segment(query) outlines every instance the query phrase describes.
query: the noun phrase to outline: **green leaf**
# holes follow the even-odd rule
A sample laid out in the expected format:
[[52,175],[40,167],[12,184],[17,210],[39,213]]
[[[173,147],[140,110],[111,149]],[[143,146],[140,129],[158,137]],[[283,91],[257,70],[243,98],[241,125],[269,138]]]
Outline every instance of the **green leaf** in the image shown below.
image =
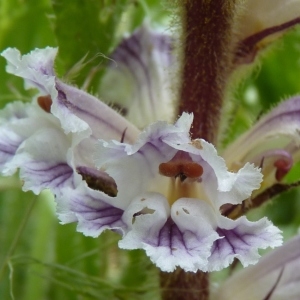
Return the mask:
[[300,28],[298,27],[282,38],[274,47],[263,60],[263,64],[258,77],[257,76],[256,84],[260,92],[260,96],[261,103],[265,109],[268,109],[283,99],[295,94],[299,93],[299,81],[300,67],[299,62],[300,50],[299,46]]
[[[69,1],[57,0],[52,2],[55,15],[55,31],[59,47],[58,62],[58,71],[62,74],[67,72],[84,57],[88,60],[92,59],[93,66],[102,65],[106,60],[102,57],[107,55],[111,50],[115,42],[115,31],[121,19],[122,13],[126,9],[127,0],[120,0],[116,1],[112,0],[79,0]],[[90,74],[91,70],[91,66],[83,68],[80,72],[80,76],[76,78],[75,84],[82,85]]]
[[[0,0],[0,53],[7,47],[16,47],[24,54],[36,48],[43,48],[47,46],[56,46],[55,38],[51,26],[51,16],[53,13],[50,4],[50,0],[43,0],[39,1],[33,0],[22,1],[18,0]],[[0,103],[2,108],[7,102],[17,100],[24,100],[21,94],[28,95],[29,93],[23,91],[23,80],[5,72],[6,61],[1,56],[0,61],[0,76],[1,80],[0,89]]]

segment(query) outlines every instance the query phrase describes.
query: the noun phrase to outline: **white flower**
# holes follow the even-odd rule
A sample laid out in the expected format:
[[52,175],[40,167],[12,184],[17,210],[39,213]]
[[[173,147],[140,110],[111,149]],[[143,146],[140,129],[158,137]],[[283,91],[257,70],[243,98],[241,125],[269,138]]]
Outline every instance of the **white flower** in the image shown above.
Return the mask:
[[154,263],[164,271],[173,271],[177,265],[185,270],[195,272],[199,269],[205,271],[219,270],[229,265],[237,257],[245,267],[258,261],[258,248],[274,247],[281,244],[280,231],[264,218],[257,222],[250,222],[244,217],[234,220],[229,219],[221,215],[220,208],[223,204],[238,204],[250,196],[253,190],[258,188],[262,178],[260,171],[252,165],[247,164],[236,173],[228,172],[225,162],[218,154],[212,145],[201,139],[190,141],[189,130],[193,119],[192,115],[184,114],[173,126],[163,122],[158,122],[148,127],[140,136],[137,142],[133,145],[121,143],[114,141],[108,142],[102,141],[97,151],[97,166],[109,174],[115,181],[118,188],[118,193],[111,203],[124,210],[123,221],[128,225],[128,231],[118,245],[126,249],[143,248]]
[[238,168],[247,162],[252,162],[257,166],[261,166],[264,179],[262,186],[256,193],[260,192],[278,182],[282,181],[285,175],[289,172],[293,165],[299,161],[300,157],[300,121],[299,117],[300,111],[300,97],[296,96],[284,101],[265,115],[249,130],[236,139],[233,143],[228,146],[222,154],[227,164],[231,169]]
[[[104,201],[110,198],[107,194],[115,190],[114,181],[103,172],[95,170],[92,155],[95,143],[98,138],[110,137],[131,142],[135,140],[139,132],[136,127],[107,106],[94,97],[78,89],[65,84],[56,78],[53,71],[53,65],[57,49],[47,48],[43,50],[34,50],[29,54],[21,57],[19,52],[15,49],[7,49],[2,54],[8,61],[7,71],[16,75],[23,77],[27,88],[34,87],[40,91],[31,104],[17,102],[9,104],[1,113],[0,144],[0,169],[4,175],[10,175],[20,168],[20,176],[24,182],[23,191],[31,190],[37,194],[46,188],[51,190],[56,196],[59,209],[58,213],[62,222],[76,221],[79,217],[68,208],[71,202],[70,191],[75,191],[73,197],[83,193],[86,198],[96,198],[98,202],[98,210],[105,210],[105,219],[98,222],[100,232],[109,227],[122,231],[123,223],[120,218],[116,219],[116,210]],[[88,178],[91,172],[100,180],[106,193],[95,191],[88,187],[89,182]],[[126,136],[123,135],[126,128]],[[121,217],[122,211],[118,211]],[[112,215],[110,220],[110,211]]]

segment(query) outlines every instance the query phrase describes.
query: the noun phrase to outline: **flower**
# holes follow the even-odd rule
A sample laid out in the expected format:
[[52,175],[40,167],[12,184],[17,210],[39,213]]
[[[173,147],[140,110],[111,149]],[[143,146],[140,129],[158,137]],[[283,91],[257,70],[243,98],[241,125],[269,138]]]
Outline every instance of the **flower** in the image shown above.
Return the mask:
[[[133,90],[139,91],[138,96],[148,95],[137,103],[141,103],[139,107],[133,106],[134,113],[126,112],[133,119],[136,114],[142,114],[136,119],[136,126],[145,127],[145,119],[154,123],[146,127],[143,132],[108,106],[92,96],[57,79],[52,68],[57,49],[35,50],[23,57],[16,49],[8,49],[1,54],[8,60],[7,72],[24,77],[27,88],[34,87],[40,91],[31,104],[13,103],[2,111],[0,134],[1,171],[5,175],[10,175],[20,167],[20,175],[24,182],[24,189],[37,193],[48,187],[56,196],[59,218],[64,223],[78,221],[77,230],[89,236],[97,237],[106,229],[117,231],[123,236],[118,245],[125,249],[144,249],[153,262],[163,271],[172,271],[178,266],[187,271],[213,271],[227,267],[236,257],[245,266],[256,263],[259,257],[258,248],[277,247],[281,244],[281,232],[265,218],[252,223],[244,216],[234,221],[221,215],[220,206],[228,204],[235,205],[250,197],[253,190],[259,188],[262,177],[259,168],[247,163],[235,172],[228,171],[225,161],[218,155],[213,145],[201,139],[191,140],[189,134],[194,115],[184,113],[172,126],[167,121],[171,115],[157,108],[170,102],[169,94],[163,87],[169,87],[166,68],[171,60],[166,59],[170,53],[169,40],[144,29],[138,31],[124,43],[115,55],[131,75],[137,64],[141,73]],[[144,48],[137,37],[144,34],[153,46]],[[148,106],[153,107],[150,116],[145,116]],[[131,53],[130,58],[122,57],[118,53]],[[156,87],[156,97],[152,92],[152,87]],[[131,110],[131,103],[127,103],[126,109]],[[155,53],[151,59],[147,56]]]
[[[20,57],[20,53],[15,49],[7,49],[2,54],[8,61],[7,71],[16,75],[23,77],[27,88],[33,87],[38,88],[39,93],[30,104],[17,102],[9,104],[1,113],[0,146],[1,161],[0,168],[3,175],[11,175],[20,167],[20,176],[24,183],[23,190],[30,190],[37,194],[46,188],[51,190],[56,195],[60,208],[60,218],[65,222],[76,221],[77,217],[71,211],[64,212],[64,200],[68,191],[77,188],[93,195],[98,193],[88,187],[87,181],[83,180],[89,177],[91,171],[97,172],[97,177],[101,181],[107,192],[114,188],[114,183],[105,173],[95,170],[92,155],[85,155],[94,152],[95,141],[99,138],[104,138],[108,136],[133,142],[140,131],[113,110],[94,97],[76,88],[64,84],[55,77],[53,70],[53,62],[58,49],[48,48],[41,50],[34,50],[30,54]],[[99,199],[99,205],[108,212],[109,205]],[[109,225],[103,223],[103,229],[118,226],[110,223]],[[100,193],[102,198],[109,197],[104,193]],[[123,223],[119,220],[118,231]],[[117,211],[113,210],[114,218]],[[126,128],[126,137],[123,133]],[[109,214],[105,214],[108,220]]]
[[183,114],[173,126],[163,122],[158,122],[148,127],[140,136],[134,145],[121,143],[114,141],[108,142],[102,141],[98,147],[96,165],[115,179],[118,189],[118,194],[113,201],[119,206],[123,205],[124,213],[123,219],[129,229],[119,244],[121,248],[130,249],[144,248],[152,261],[164,271],[173,271],[177,265],[187,271],[197,271],[198,269],[206,271],[219,270],[229,265],[236,256],[244,266],[256,262],[258,258],[257,248],[274,247],[281,244],[280,231],[264,218],[257,222],[249,222],[245,216],[233,221],[221,215],[220,208],[225,203],[238,204],[250,196],[253,190],[259,187],[262,177],[258,169],[248,163],[236,173],[228,172],[224,160],[218,156],[214,146],[201,139],[190,141],[189,130],[193,119],[192,115]]
[[300,136],[299,127],[300,97],[296,96],[282,102],[259,120],[254,126],[239,137],[224,150],[223,155],[230,169],[238,168],[248,162],[252,162],[257,166],[261,166],[264,179],[262,186],[253,194],[257,194],[278,182],[281,182],[292,167],[295,162],[299,161],[300,157]]
[[258,300],[269,299],[299,299],[300,289],[299,285],[300,247],[300,236],[298,235],[286,243],[281,247],[265,255],[256,265],[237,272],[223,283],[216,291],[212,299],[229,300],[241,299],[246,300],[256,299]]

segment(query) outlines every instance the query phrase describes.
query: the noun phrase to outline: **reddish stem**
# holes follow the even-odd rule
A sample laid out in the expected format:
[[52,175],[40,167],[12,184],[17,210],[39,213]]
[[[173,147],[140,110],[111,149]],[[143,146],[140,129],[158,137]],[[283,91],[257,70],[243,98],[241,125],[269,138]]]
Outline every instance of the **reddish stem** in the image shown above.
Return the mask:
[[216,0],[212,1],[204,0],[192,0],[188,1],[184,1],[184,27],[185,40],[183,70],[182,85],[180,97],[179,114],[183,112],[194,113],[194,120],[191,132],[193,138],[202,138],[212,143],[216,142],[227,76],[231,69],[232,59],[232,32],[231,28],[234,9],[234,0]]
[[207,300],[209,296],[209,282],[208,273],[206,273],[199,271],[196,273],[186,272],[181,269],[177,269],[172,273],[167,273],[161,272],[160,281],[162,289],[162,299],[165,300]]

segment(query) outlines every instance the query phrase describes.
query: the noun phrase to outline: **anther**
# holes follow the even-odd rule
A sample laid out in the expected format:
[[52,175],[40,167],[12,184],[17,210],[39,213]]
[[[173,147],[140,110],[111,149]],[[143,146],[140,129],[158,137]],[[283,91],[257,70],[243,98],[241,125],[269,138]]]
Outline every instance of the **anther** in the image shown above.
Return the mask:
[[37,102],[38,104],[45,112],[50,113],[51,111],[52,100],[50,95],[45,95],[47,96],[40,96],[37,98]]
[[109,196],[114,197],[116,197],[118,192],[117,186],[114,180],[107,174],[103,172],[86,167],[78,167],[77,169],[77,173],[81,175],[83,180],[87,183],[88,187],[94,190],[102,191],[103,192]]
[[203,173],[203,167],[199,164],[195,162],[193,162],[189,155],[186,153],[180,152],[179,154],[177,153],[170,161],[165,163],[161,163],[159,166],[159,173],[164,176],[168,177],[172,177],[176,178],[179,177],[182,182],[187,178],[196,179],[194,178],[199,178]]

